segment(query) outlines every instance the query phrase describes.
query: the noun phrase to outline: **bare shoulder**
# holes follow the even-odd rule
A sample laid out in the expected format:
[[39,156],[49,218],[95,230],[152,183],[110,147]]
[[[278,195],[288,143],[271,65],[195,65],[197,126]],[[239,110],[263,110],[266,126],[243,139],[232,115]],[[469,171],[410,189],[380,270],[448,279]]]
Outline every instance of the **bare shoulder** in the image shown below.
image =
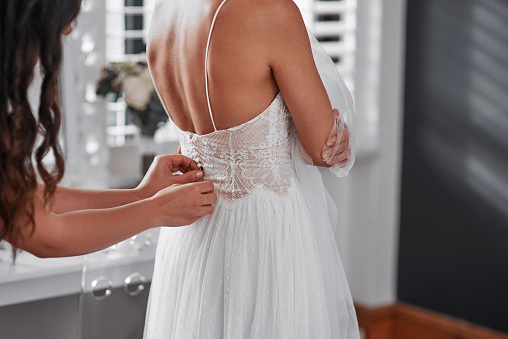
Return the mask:
[[251,42],[259,48],[258,53],[266,55],[266,59],[271,66],[274,63],[289,50],[296,50],[300,49],[309,43],[306,28],[300,10],[293,0],[234,0],[229,2],[229,8],[223,8],[228,11],[228,17],[235,21],[230,27],[238,27],[237,34],[241,34],[242,40]]
[[266,12],[265,14],[274,24],[279,25],[299,26],[303,25],[303,21],[300,10],[296,4],[293,0],[263,0],[264,6]]
[[245,6],[248,6],[249,10],[253,10],[253,14],[263,15],[262,16],[269,20],[273,20],[274,22],[283,21],[293,21],[301,18],[301,14],[298,7],[293,0],[260,0],[256,1],[246,0],[240,0],[245,2]]
[[289,32],[295,29],[301,29],[305,27],[300,10],[293,0],[259,0],[255,1],[249,0],[235,0],[229,1],[229,9],[224,8],[229,11],[231,15],[237,18],[241,18],[241,21],[247,25],[251,25],[252,28],[257,28],[259,29],[251,33],[270,31],[276,29],[280,30],[272,36],[280,37],[285,32]]

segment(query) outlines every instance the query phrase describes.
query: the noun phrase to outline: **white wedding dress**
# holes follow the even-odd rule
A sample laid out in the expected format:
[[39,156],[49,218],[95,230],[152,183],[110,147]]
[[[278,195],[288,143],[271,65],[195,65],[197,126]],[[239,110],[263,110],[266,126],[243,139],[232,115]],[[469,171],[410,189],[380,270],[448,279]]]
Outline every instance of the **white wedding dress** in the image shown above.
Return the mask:
[[[352,300],[341,263],[330,222],[328,210],[331,205],[317,169],[303,164],[300,158],[299,142],[283,97],[279,92],[269,106],[253,119],[238,126],[201,135],[181,130],[180,138],[182,153],[205,167],[205,180],[213,181],[218,198],[213,213],[188,226],[162,229],[160,234],[145,326],[145,339],[191,338],[196,339],[220,338],[285,339],[315,338],[320,339],[359,339],[358,326]],[[209,35],[210,40],[215,16]]]

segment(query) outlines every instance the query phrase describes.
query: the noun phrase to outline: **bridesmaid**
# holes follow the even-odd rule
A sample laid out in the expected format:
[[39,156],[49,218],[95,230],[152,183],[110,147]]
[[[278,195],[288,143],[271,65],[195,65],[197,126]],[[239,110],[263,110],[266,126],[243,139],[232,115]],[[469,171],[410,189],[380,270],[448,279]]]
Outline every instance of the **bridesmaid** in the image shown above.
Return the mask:
[[[82,0],[1,0],[0,5],[0,215],[0,240],[5,240],[13,245],[13,260],[17,249],[25,250],[39,257],[70,256],[96,251],[121,241],[152,227],[187,225],[212,212],[216,198],[212,182],[194,182],[202,179],[203,173],[193,161],[181,155],[168,155],[157,157],[144,179],[136,189],[95,191],[65,188],[57,186],[64,173],[64,162],[58,139],[61,122],[61,113],[57,98],[57,82],[62,60],[62,36],[72,31],[71,23],[75,20],[80,10]],[[37,113],[32,111],[28,100],[27,91],[32,81],[36,62],[40,63],[43,76],[40,105]],[[56,161],[53,169],[47,169],[42,160],[49,152],[53,153]],[[174,175],[178,170],[184,175]],[[36,147],[36,139],[41,143]]]

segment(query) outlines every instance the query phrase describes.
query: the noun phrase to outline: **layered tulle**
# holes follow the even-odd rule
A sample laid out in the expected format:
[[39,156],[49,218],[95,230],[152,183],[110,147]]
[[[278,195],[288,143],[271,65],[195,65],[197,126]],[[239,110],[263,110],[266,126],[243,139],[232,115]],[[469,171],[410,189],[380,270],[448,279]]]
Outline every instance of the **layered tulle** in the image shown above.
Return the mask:
[[[290,152],[297,182],[304,201],[305,206],[309,212],[311,227],[319,249],[320,261],[323,268],[322,273],[325,291],[328,315],[330,322],[332,338],[340,338],[355,339],[359,338],[359,330],[354,306],[338,250],[333,229],[337,226],[338,220],[337,209],[335,204],[323,183],[320,171],[315,167],[306,165],[300,155],[304,152],[293,123],[291,121],[290,142]],[[340,174],[346,174],[349,169],[344,168]]]
[[[221,200],[216,204],[214,213],[189,226],[163,229],[160,236],[145,330],[145,338],[278,338],[356,338],[357,326],[351,299],[336,249],[333,238],[326,245],[316,237],[317,226],[313,222],[299,184],[295,183],[286,198],[260,191],[253,194],[246,200],[233,204]],[[322,262],[321,250],[327,255],[326,263]]]

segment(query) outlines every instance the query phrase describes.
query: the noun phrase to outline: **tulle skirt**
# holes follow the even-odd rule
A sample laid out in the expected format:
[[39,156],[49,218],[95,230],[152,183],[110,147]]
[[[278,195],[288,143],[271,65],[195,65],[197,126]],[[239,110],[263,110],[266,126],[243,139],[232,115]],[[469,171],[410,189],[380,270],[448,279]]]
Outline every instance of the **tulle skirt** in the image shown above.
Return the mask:
[[[145,327],[145,339],[192,338],[256,338],[271,339],[335,338],[354,339],[359,338],[356,318],[349,290],[329,223],[328,215],[319,215],[309,209],[309,202],[297,180],[285,198],[259,190],[243,200],[232,204],[219,199],[212,214],[202,218],[192,225],[179,228],[166,228],[161,231],[157,252]],[[327,225],[316,225],[319,219]]]

